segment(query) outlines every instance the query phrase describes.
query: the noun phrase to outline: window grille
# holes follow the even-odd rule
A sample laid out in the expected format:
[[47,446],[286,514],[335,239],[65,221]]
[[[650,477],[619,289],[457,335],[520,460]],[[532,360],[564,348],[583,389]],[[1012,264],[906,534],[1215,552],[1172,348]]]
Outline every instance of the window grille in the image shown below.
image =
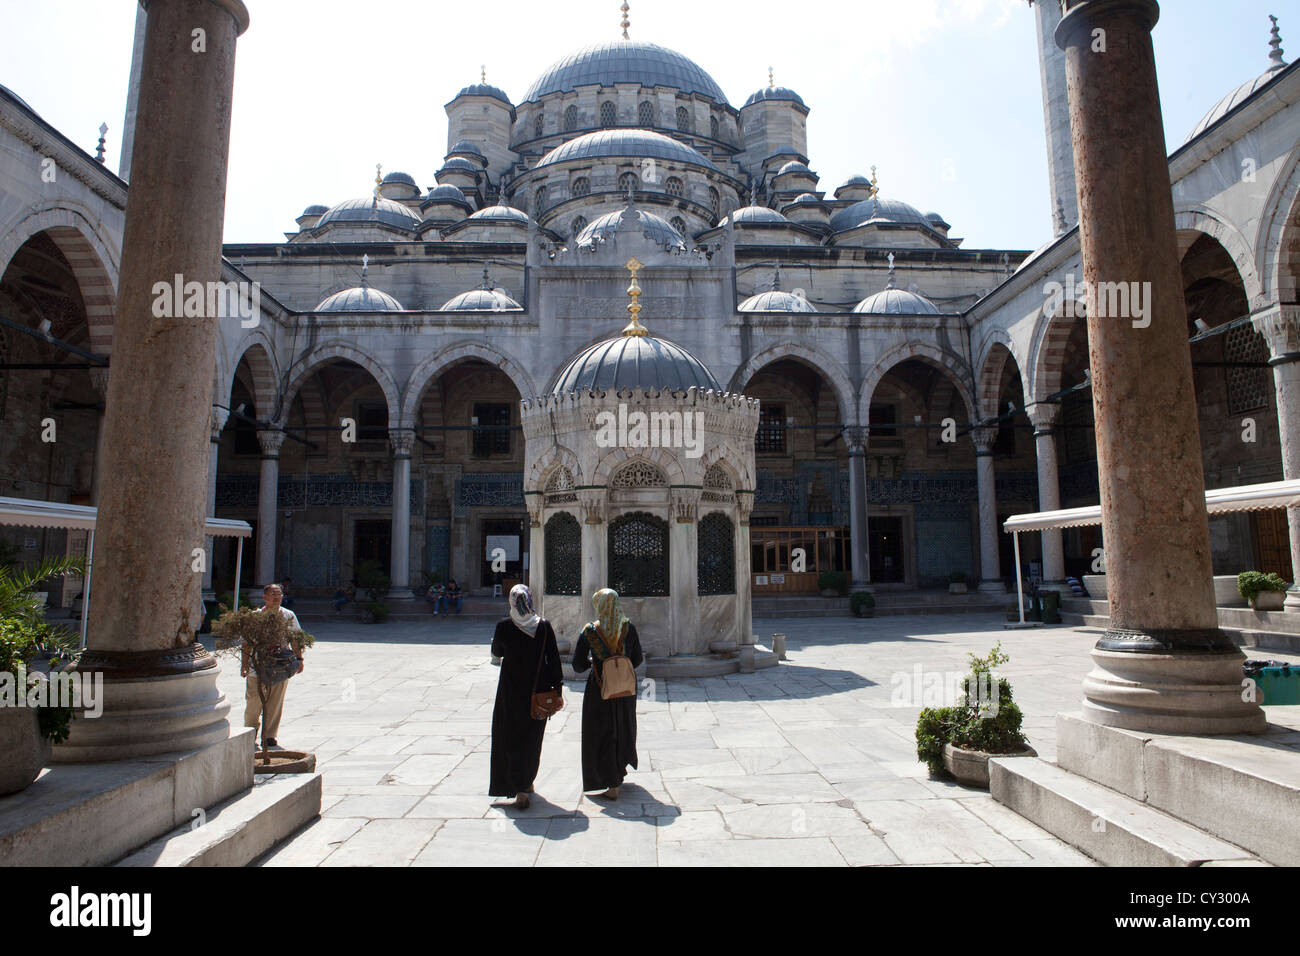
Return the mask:
[[684,237],[686,236],[686,222],[681,216],[676,216],[671,219],[670,223],[675,230]]
[[[1272,377],[1269,368],[1225,368],[1229,415],[1242,412],[1267,406]],[[1227,332],[1224,336],[1224,360],[1228,362],[1268,362],[1270,354],[1262,335],[1247,324]]]
[[684,194],[684,183],[679,177],[671,176],[666,179],[665,186],[668,195],[681,198]]
[[482,458],[500,454],[510,455],[510,443],[511,433],[509,429],[511,416],[509,404],[499,404],[475,403],[473,407],[474,424],[482,427],[474,429],[472,441],[474,457]]
[[784,454],[786,450],[786,439],[785,406],[778,404],[765,404],[760,406],[760,421],[755,437],[755,453]]
[[655,108],[653,103],[649,101],[641,101],[638,107],[638,124],[644,127],[653,127],[655,124]]
[[698,554],[697,571],[697,590],[699,595],[735,594],[735,566],[734,527],[728,516],[715,512],[705,516],[697,525],[697,550]]
[[608,532],[608,586],[624,597],[664,596],[669,594],[668,522],[647,513],[633,512],[611,521]]
[[667,487],[668,483],[661,471],[649,463],[638,460],[627,464],[615,474],[611,482],[611,488],[660,487]]
[[678,107],[676,110],[676,127],[678,131],[686,132],[690,132],[692,128],[690,112],[684,107]]
[[551,516],[544,527],[545,576],[544,593],[562,595],[580,595],[582,562],[581,529],[577,519],[566,511]]
[[606,101],[600,104],[600,119],[602,127],[611,127],[616,125],[616,109],[615,104],[611,101]]
[[570,106],[565,110],[564,117],[564,129],[566,132],[578,129],[578,111],[576,106]]
[[544,120],[542,114],[538,114],[535,119],[534,124],[534,132],[535,138],[539,138],[543,136],[544,130]]
[[639,185],[640,179],[638,174],[634,172],[626,172],[619,176],[618,184],[620,192],[625,195],[631,191],[636,191]]
[[581,197],[589,195],[590,191],[590,180],[586,177],[579,177],[573,181],[572,191],[572,195],[576,197]]

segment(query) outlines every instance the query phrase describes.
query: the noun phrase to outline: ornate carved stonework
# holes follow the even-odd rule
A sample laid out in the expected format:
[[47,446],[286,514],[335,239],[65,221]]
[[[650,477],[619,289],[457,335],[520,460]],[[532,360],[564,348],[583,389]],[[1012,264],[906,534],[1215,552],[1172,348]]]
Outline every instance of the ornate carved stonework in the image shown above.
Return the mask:
[[671,493],[673,513],[678,523],[693,523],[696,519],[697,511],[701,493],[699,489],[685,488],[674,488]]
[[588,524],[600,524],[604,522],[605,492],[600,489],[584,489],[579,492],[579,498],[584,517],[584,522]]
[[668,483],[662,471],[647,462],[640,460],[633,460],[621,468],[612,478],[610,482],[610,488],[668,487]]
[[185,647],[159,651],[155,650],[134,652],[113,651],[88,648],[82,653],[76,667],[79,672],[101,672],[110,678],[136,678],[188,674],[216,667],[218,661],[198,642]]

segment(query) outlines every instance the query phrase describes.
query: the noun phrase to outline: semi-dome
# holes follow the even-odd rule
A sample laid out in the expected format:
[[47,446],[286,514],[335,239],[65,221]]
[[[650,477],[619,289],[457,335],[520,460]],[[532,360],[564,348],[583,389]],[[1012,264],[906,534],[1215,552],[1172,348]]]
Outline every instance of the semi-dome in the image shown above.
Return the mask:
[[[638,222],[644,236],[654,242],[667,248],[686,249],[686,243],[681,234],[668,222],[660,217],[641,209],[634,209]],[[627,210],[623,209],[608,213],[589,223],[577,237],[576,244],[580,247],[594,245],[597,241],[610,239],[621,227],[622,218]]]
[[497,99],[508,105],[514,107],[509,97],[502,89],[490,84],[478,83],[463,88],[457,93],[456,98],[475,96],[485,96]]
[[498,204],[486,207],[471,214],[468,219],[479,221],[504,221],[524,223],[528,223],[528,217],[523,211],[507,205]]
[[317,227],[333,224],[360,224],[376,222],[403,229],[413,229],[419,224],[419,216],[405,205],[382,197],[370,197],[350,200],[337,204],[322,215]]
[[565,162],[607,157],[651,158],[703,167],[712,170],[718,169],[714,163],[692,147],[670,137],[650,130],[630,128],[594,131],[572,139],[551,150],[543,156],[534,169]]
[[722,391],[720,384],[706,366],[690,352],[670,342],[651,335],[624,335],[593,345],[570,362],[560,374],[552,391],[553,395],[593,390],[669,389],[684,391],[692,387],[702,390]]
[[738,305],[738,312],[786,312],[813,313],[818,312],[805,298],[780,290],[770,290],[749,297]]
[[789,224],[789,219],[776,210],[767,207],[751,205],[737,209],[719,223],[719,226],[725,226],[729,218],[737,224],[765,222]]
[[550,94],[572,92],[580,86],[610,87],[620,83],[636,83],[643,87],[667,87],[685,93],[706,96],[721,105],[727,105],[727,100],[721,89],[705,70],[683,55],[652,43],[622,39],[585,47],[556,62],[540,75],[524,95],[523,102],[534,102]]
[[315,312],[373,312],[402,311],[403,307],[395,298],[381,291],[369,287],[364,285],[337,292],[328,297],[317,306]]
[[875,197],[857,202],[836,212],[831,216],[830,225],[833,231],[838,232],[847,231],[872,220],[891,222],[930,225],[923,214],[913,206],[901,201]]
[[1190,142],[1220,120],[1277,76],[1280,70],[1274,68],[1239,86],[1221,99],[1207,112],[1188,135],[1185,142]]
[[937,315],[940,311],[924,296],[905,290],[890,288],[867,297],[856,306],[853,311],[860,314],[917,315]]
[[794,91],[786,87],[777,86],[760,89],[748,97],[743,107],[748,107],[763,101],[789,101],[794,102],[802,106],[807,106],[800,96]]
[[498,311],[521,310],[522,306],[505,292],[495,289],[477,289],[462,293],[454,297],[442,306],[442,311]]

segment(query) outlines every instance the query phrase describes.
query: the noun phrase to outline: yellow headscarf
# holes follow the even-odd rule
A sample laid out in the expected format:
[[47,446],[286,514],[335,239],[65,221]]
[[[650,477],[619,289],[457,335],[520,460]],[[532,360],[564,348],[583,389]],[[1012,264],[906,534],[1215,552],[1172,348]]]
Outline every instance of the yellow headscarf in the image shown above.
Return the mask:
[[613,589],[603,588],[593,594],[593,604],[599,620],[591,622],[590,626],[597,630],[612,655],[622,653],[623,640],[629,620],[621,611],[619,596]]

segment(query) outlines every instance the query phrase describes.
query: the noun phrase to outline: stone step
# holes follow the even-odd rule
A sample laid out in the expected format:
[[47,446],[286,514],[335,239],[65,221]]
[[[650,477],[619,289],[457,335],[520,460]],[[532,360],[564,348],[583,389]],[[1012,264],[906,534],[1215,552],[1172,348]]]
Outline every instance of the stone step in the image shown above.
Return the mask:
[[1079,597],[1064,597],[1060,603],[1060,608],[1062,615],[1068,612],[1075,614],[1107,617],[1109,612],[1109,606],[1108,601]]
[[1060,617],[1063,625],[1073,627],[1083,627],[1105,629],[1108,625],[1108,617],[1089,614],[1081,614],[1062,611]]
[[990,788],[993,798],[1094,859],[1108,866],[1155,866],[1260,865],[1263,861],[1245,850],[1205,833],[1189,824],[1129,796],[1110,789],[1039,758],[995,758],[990,761]]
[[244,866],[266,853],[320,814],[322,783],[321,773],[259,776],[253,788],[207,811],[203,824],[182,827],[148,844],[114,864],[127,867],[216,866]]

